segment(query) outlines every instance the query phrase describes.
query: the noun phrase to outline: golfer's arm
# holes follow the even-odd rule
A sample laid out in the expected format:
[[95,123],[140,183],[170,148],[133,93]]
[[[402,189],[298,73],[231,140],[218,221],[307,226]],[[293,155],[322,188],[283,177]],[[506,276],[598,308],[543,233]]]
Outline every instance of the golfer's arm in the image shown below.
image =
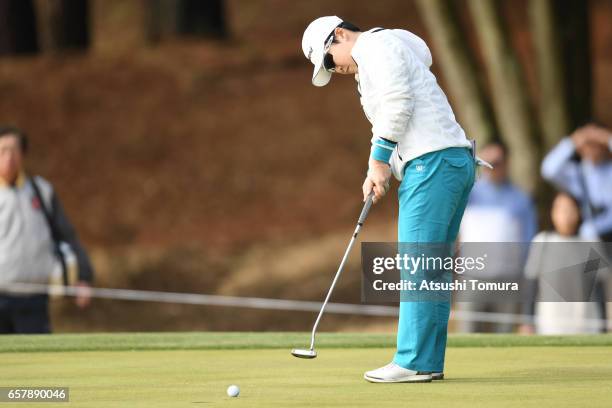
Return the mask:
[[397,143],[387,139],[378,137],[372,139],[372,146],[371,150],[369,163],[370,167],[378,163],[383,164],[389,164],[391,156],[393,151],[396,147]]
[[372,146],[370,158],[376,160],[386,163],[389,163],[392,154],[397,146],[405,137],[409,122],[413,109],[413,104],[407,92],[402,90],[395,90],[394,92],[390,92],[386,95],[379,108],[380,113],[376,118],[372,129],[373,133],[372,141]]
[[385,44],[385,45],[372,50],[367,62],[370,66],[370,71],[378,73],[373,77],[373,83],[376,88],[380,98],[376,116],[373,121],[372,134],[372,148],[370,158],[385,163],[389,163],[393,151],[405,136],[414,108],[414,98],[411,92],[410,79],[410,68],[413,61],[404,59],[402,52],[394,45]]

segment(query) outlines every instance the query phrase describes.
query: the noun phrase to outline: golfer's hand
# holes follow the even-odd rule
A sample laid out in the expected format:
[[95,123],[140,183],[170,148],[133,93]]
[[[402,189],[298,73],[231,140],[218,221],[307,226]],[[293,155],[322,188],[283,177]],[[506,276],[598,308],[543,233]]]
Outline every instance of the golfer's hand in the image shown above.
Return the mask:
[[381,199],[385,195],[389,188],[390,184],[391,171],[389,165],[383,162],[371,159],[369,163],[369,169],[362,188],[365,202],[370,192],[374,190],[374,194],[373,202],[375,203]]

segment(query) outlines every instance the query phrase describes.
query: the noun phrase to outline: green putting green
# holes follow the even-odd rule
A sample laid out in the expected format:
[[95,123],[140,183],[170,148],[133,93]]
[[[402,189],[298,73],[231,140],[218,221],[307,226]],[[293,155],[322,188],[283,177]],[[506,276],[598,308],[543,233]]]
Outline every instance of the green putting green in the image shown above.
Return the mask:
[[[393,335],[321,333],[318,349],[319,357],[313,360],[296,359],[290,355],[290,348],[307,346],[308,333],[153,333],[149,334],[100,334],[33,336],[0,336],[0,386],[64,386],[70,388],[71,405],[82,407],[171,407],[180,406],[309,407],[343,406],[350,407],[375,407],[419,405],[429,407],[583,407],[611,407],[612,400],[612,336],[529,337],[485,335],[449,337],[445,380],[426,384],[370,384],[361,379],[364,371],[386,364],[392,357]],[[242,391],[238,399],[225,396],[226,387],[237,384]],[[44,406],[67,406],[61,403],[48,403]]]

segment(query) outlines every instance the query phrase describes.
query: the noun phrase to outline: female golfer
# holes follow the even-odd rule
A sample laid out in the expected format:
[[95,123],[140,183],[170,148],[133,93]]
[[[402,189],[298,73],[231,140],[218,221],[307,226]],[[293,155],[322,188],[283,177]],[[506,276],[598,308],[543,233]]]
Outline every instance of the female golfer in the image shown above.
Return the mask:
[[[375,193],[374,202],[379,200],[388,192],[391,173],[401,182],[398,193],[399,197],[398,241],[405,243],[451,243],[455,241],[475,175],[475,163],[470,142],[457,122],[446,97],[429,68],[432,63],[430,51],[422,39],[405,30],[376,28],[363,32],[353,25],[335,16],[317,18],[307,27],[302,40],[303,52],[314,66],[312,82],[316,86],[324,86],[330,81],[332,73],[355,75],[361,102],[366,116],[372,125],[372,145],[367,175],[363,185],[364,200],[371,191]],[[401,301],[400,308],[396,352],[392,362],[384,367],[365,373],[364,378],[371,382],[426,382],[443,378],[443,374],[450,304],[448,300],[442,301]]]

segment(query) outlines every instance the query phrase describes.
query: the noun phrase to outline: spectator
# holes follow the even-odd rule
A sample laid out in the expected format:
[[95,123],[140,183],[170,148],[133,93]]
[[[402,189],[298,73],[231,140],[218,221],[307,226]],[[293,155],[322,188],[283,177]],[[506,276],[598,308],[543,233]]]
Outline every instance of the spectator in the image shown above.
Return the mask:
[[[527,335],[533,333],[551,335],[594,333],[605,331],[605,315],[604,274],[593,275],[586,273],[587,260],[593,261],[593,250],[604,257],[605,252],[591,243],[585,242],[578,236],[581,219],[579,203],[567,193],[558,193],[554,200],[551,211],[551,217],[554,231],[541,231],[533,240],[525,270],[525,287],[530,299],[523,305],[523,314],[535,316],[534,325],[521,325],[520,332]],[[593,302],[579,301],[587,295]],[[560,293],[564,294],[566,301],[559,299]],[[536,303],[537,299],[545,300]]]
[[570,137],[566,137],[554,148],[550,151],[543,161],[541,170],[544,178],[555,184],[558,188],[571,194],[580,202],[583,218],[579,233],[583,239],[592,240],[612,241],[612,132],[594,123],[590,123],[575,130]]
[[48,293],[18,294],[10,290],[10,285],[21,284],[47,284],[58,263],[58,249],[61,242],[69,245],[76,256],[79,269],[78,294],[75,301],[79,307],[86,307],[90,300],[89,286],[94,274],[88,258],[64,212],[58,198],[49,182],[40,177],[26,177],[23,166],[23,160],[28,147],[26,135],[17,128],[0,126],[0,333],[49,333],[51,329],[48,311]]
[[[519,281],[522,276],[528,245],[537,231],[536,212],[530,197],[511,182],[508,175],[508,154],[505,145],[500,142],[493,142],[483,147],[480,157],[493,165],[494,169],[482,168],[482,175],[474,185],[460,229],[460,242],[513,242],[517,245],[489,246],[489,255],[485,271],[475,278],[482,279]],[[456,308],[462,312],[486,312],[516,314],[519,310],[519,305],[512,302],[507,303],[483,301],[473,301],[473,297],[468,300],[458,293]],[[487,327],[469,319],[464,319],[457,328],[464,332],[476,332],[487,331]],[[514,325],[510,323],[495,323],[492,331],[502,333],[512,332]],[[470,256],[465,252],[470,249],[466,246],[463,251],[463,255]]]

